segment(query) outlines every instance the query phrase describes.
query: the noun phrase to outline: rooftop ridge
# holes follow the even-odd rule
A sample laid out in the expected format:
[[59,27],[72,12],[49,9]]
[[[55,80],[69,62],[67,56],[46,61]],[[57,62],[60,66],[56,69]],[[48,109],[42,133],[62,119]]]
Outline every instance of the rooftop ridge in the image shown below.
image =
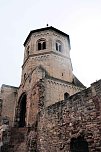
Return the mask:
[[46,27],[34,30],[31,30],[24,43],[24,47],[25,46],[28,40],[32,33],[43,31],[47,30],[51,30],[56,31],[56,32],[61,34],[67,37],[69,41],[69,46],[70,44],[70,42],[69,35],[62,31],[52,26],[48,26],[50,27]]

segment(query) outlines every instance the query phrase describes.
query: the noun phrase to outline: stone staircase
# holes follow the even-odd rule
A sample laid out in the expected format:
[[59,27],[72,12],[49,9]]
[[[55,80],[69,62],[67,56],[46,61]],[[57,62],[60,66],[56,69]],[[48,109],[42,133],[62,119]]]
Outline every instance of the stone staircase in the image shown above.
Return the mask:
[[26,136],[28,132],[28,128],[26,127],[22,128],[11,128],[11,135],[9,148],[9,152],[27,152],[26,137]]

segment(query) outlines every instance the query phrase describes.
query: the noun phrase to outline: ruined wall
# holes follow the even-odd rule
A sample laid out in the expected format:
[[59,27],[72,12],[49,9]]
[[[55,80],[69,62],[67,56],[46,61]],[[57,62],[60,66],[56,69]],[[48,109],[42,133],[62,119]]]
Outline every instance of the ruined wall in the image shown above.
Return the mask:
[[17,97],[17,92],[18,88],[16,87],[14,87],[6,85],[2,85],[1,89],[1,93],[2,107],[2,111],[1,113],[2,117],[2,121],[1,119],[3,125],[4,124],[9,123],[10,126],[13,126],[14,122],[15,109],[16,105]]
[[[45,94],[44,89],[44,84],[43,80],[40,80],[36,85],[38,89],[39,93],[38,95],[39,97],[38,104],[39,110],[40,112],[36,114],[36,120],[33,121],[33,125],[31,127],[19,128],[11,129],[10,147],[8,148],[9,152],[13,150],[15,152],[19,151],[28,152],[36,151],[37,152],[73,152],[71,148],[73,143],[73,141],[77,140],[81,141],[80,140],[88,146],[89,150],[89,152],[100,152],[101,150],[101,80],[97,82],[92,84],[90,88],[84,90],[74,95],[69,97],[68,100],[58,102],[46,108],[44,106],[44,98]],[[84,152],[88,152],[87,148]],[[16,134],[14,135],[15,130]]]
[[86,142],[86,146],[88,143],[89,151],[90,152],[100,152],[101,150],[101,80],[91,85],[91,87],[83,91],[72,96],[66,101],[61,101],[47,108],[39,113],[38,127],[37,148],[40,152],[46,152],[44,151],[51,152],[70,152],[70,148],[72,145],[73,140],[79,139],[79,141],[81,137],[84,139],[83,142]]
[[38,67],[34,70],[33,70],[31,74],[29,75],[31,76],[26,77],[25,81],[21,84],[19,89],[18,92],[17,108],[16,109],[15,124],[15,126],[19,126],[17,125],[19,120],[20,103],[20,98],[23,93],[25,93],[27,98],[26,99],[26,117],[25,115],[26,126],[32,126],[32,125],[36,119],[36,116],[37,114],[40,110],[40,104],[42,104],[40,100],[41,92],[45,91],[44,90],[43,85],[44,85],[42,81],[42,79],[45,74],[43,70]]

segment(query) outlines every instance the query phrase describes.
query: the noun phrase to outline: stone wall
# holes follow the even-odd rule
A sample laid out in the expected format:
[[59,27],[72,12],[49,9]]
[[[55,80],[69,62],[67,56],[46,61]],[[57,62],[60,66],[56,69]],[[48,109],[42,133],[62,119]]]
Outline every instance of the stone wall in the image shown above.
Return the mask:
[[[11,136],[10,141],[8,145],[9,146],[8,151],[13,151],[15,152],[20,151],[27,152],[25,151],[32,152],[73,152],[77,150],[81,150],[78,148],[83,148],[82,152],[100,152],[101,150],[101,80],[97,82],[92,84],[91,87],[84,90],[71,96],[66,100],[60,101],[52,105],[45,108],[44,103],[44,97],[45,93],[44,86],[44,82],[45,81],[41,80],[35,85],[37,86],[33,88],[37,91],[38,90],[38,110],[35,119],[33,119],[33,123],[31,127],[17,128],[11,128]],[[16,134],[13,133],[16,131]],[[31,111],[32,113],[35,111]],[[83,145],[80,147],[78,146]],[[21,143],[20,141],[21,138]]]
[[20,98],[24,92],[26,95],[26,119],[25,117],[26,121],[26,125],[27,127],[32,125],[36,119],[36,114],[37,116],[38,111],[40,111],[40,104],[43,104],[41,103],[40,102],[40,98],[42,90],[44,91],[43,88],[44,82],[42,82],[42,79],[45,74],[45,72],[41,69],[39,67],[35,67],[37,68],[33,70],[30,76],[26,77],[25,81],[20,85],[18,92],[18,97],[16,111],[15,122],[15,126],[17,126],[19,117],[18,114],[19,112],[17,111],[20,111]]
[[44,151],[51,152],[70,152],[70,147],[72,152],[73,145],[73,141],[85,142],[87,144],[85,145],[89,147],[89,152],[100,152],[101,150],[101,80],[97,82],[93,84],[92,84],[90,88],[86,89],[81,92],[74,95],[70,97],[65,101],[61,101],[53,105],[48,107],[44,110],[43,110],[39,113],[38,128],[38,138],[37,149],[41,152],[46,152]]
[[6,122],[9,123],[10,126],[13,126],[14,124],[14,120],[15,110],[17,99],[17,94],[18,88],[17,87],[13,87],[8,85],[2,85],[1,89],[1,93],[2,107],[2,112],[1,113],[2,117],[2,121],[1,119],[2,123],[2,124],[6,124]]
[[27,76],[28,75],[29,75],[32,70],[36,68],[36,67],[41,65],[48,73],[50,76],[55,77],[59,79],[64,80],[70,82],[74,81],[73,80],[73,75],[72,71],[71,62],[70,58],[68,58],[62,55],[63,54],[59,54],[56,52],[40,53],[39,50],[36,55],[34,54],[29,56],[29,57],[26,62],[27,63],[23,66],[22,77],[22,81],[23,83],[25,72]]
[[45,105],[46,107],[55,103],[59,101],[64,100],[64,94],[66,93],[70,94],[68,95],[70,96],[78,92],[79,92],[85,88],[81,88],[74,85],[70,83],[57,79],[50,77],[47,78],[46,77],[44,83],[45,81]]

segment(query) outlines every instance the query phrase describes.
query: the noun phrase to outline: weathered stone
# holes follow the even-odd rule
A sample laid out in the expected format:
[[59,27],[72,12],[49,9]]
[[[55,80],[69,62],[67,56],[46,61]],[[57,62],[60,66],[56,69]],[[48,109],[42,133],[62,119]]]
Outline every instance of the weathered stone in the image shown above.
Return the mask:
[[101,152],[101,80],[94,83],[90,87],[86,89],[82,83],[73,75],[72,69],[72,65],[70,57],[70,44],[69,35],[66,34],[52,27],[48,27],[46,28],[40,29],[33,31],[31,31],[24,44],[25,48],[24,55],[24,60],[22,68],[21,84],[18,88],[6,85],[2,85],[1,89],[0,98],[0,147],[2,152],[89,152]]

